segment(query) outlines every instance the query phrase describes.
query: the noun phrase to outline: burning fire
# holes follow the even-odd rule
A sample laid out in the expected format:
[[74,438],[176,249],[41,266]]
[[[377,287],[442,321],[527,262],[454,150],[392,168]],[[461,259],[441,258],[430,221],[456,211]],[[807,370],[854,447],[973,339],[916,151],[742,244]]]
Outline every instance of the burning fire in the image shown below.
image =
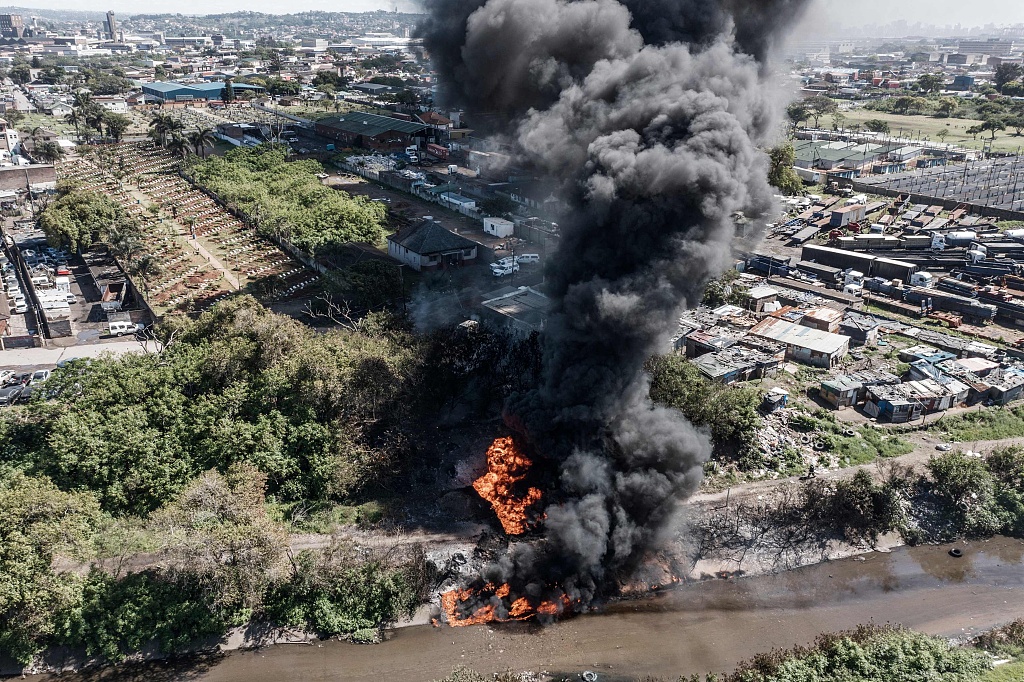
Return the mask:
[[[497,438],[487,451],[488,472],[473,482],[473,487],[482,498],[490,503],[507,535],[522,535],[539,519],[530,510],[542,497],[542,491],[530,486],[522,496],[521,487],[533,462],[516,448],[513,437]],[[441,605],[450,626],[464,626],[499,621],[526,620],[537,616],[554,617],[571,609],[571,600],[564,594],[554,601],[532,601],[526,597],[513,598],[510,585],[488,583],[476,588],[456,589],[440,594]]]
[[529,509],[542,498],[541,490],[531,486],[522,497],[517,495],[515,488],[525,477],[532,462],[517,449],[512,437],[497,438],[487,451],[488,472],[473,482],[474,488],[480,496],[491,504],[505,532],[510,535],[520,535],[527,531],[531,524]]
[[[507,583],[499,586],[489,583],[478,590],[468,589],[457,589],[440,594],[441,607],[447,615],[449,625],[457,627],[495,622],[522,621],[537,616],[554,617],[571,610],[572,604],[568,596],[563,593],[556,601],[540,601],[535,607],[525,596],[512,600],[510,596],[511,590]],[[470,611],[469,603],[477,605]]]

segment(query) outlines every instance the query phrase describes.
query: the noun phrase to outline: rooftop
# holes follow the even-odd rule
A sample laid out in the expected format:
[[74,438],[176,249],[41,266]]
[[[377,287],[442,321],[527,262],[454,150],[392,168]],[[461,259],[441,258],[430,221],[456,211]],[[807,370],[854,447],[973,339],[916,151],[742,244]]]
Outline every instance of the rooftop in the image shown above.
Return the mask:
[[751,334],[794,346],[829,355],[837,353],[846,348],[849,342],[848,337],[795,324],[769,316],[750,330]]
[[448,230],[432,219],[425,219],[417,224],[388,236],[388,240],[406,248],[410,251],[423,255],[436,254],[456,251],[476,247],[477,243]]
[[386,132],[396,132],[408,134],[417,133],[427,128],[427,124],[361,112],[351,112],[338,116],[334,116],[319,120],[317,124],[341,130],[345,132],[373,137]]

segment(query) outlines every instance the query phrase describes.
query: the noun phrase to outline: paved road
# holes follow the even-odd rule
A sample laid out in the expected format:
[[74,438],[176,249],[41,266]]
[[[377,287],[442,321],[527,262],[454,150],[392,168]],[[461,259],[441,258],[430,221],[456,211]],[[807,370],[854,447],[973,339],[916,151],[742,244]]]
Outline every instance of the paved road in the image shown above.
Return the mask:
[[[78,345],[65,348],[59,347],[12,349],[0,351],[0,368],[10,369],[19,367],[42,366],[54,366],[59,361],[73,358],[98,357],[107,353],[115,355],[121,355],[127,353],[142,353],[148,351],[137,340],[132,340],[93,344]],[[153,350],[151,343],[149,353]]]

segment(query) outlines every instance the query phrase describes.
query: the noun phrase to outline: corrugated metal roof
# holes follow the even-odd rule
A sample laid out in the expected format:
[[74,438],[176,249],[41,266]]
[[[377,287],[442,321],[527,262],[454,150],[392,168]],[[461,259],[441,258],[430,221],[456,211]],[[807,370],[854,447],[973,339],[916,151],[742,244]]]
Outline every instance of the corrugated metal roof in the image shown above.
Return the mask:
[[825,354],[832,355],[848,347],[849,337],[835,334],[791,323],[780,319],[768,317],[750,330],[750,334],[798,347]]
[[419,132],[429,128],[426,124],[361,112],[351,112],[340,116],[329,117],[318,121],[318,125],[334,128],[353,134],[363,135],[374,137],[386,132],[396,132],[410,134]]

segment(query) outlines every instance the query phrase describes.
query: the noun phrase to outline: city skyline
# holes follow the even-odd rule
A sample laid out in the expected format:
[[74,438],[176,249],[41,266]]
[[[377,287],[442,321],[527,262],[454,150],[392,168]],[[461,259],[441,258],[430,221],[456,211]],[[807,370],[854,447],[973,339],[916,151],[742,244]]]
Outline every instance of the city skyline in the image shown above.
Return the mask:
[[[814,17],[824,17],[847,26],[883,25],[898,21],[917,22],[942,26],[961,24],[965,28],[996,24],[1010,25],[1024,22],[1024,4],[1014,0],[979,0],[968,5],[952,0],[906,0],[896,5],[886,0],[861,0],[854,9],[844,0],[815,0],[810,15]],[[331,0],[302,0],[284,7],[279,3],[268,0],[178,0],[166,9],[166,13],[211,14],[250,11],[280,14],[308,11],[361,12],[379,10],[415,12],[420,10],[420,3],[415,0],[347,0],[341,3]],[[32,7],[42,9],[81,10],[103,12],[111,10],[126,18],[139,13],[160,13],[156,7],[141,11],[138,3],[127,0],[107,0],[100,4],[93,0],[33,0]]]

